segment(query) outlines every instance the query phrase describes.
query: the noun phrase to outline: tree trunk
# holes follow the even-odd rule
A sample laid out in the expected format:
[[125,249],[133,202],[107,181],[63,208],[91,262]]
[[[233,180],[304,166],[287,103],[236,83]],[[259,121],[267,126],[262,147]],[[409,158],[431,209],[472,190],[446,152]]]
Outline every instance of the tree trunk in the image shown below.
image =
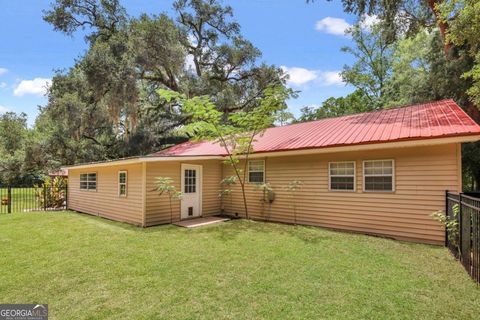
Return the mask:
[[444,2],[441,0],[428,0],[428,4],[430,8],[434,14],[436,18],[437,24],[440,30],[444,45],[444,52],[447,59],[449,58],[449,54],[452,47],[452,45],[446,38],[448,27],[448,23],[442,21],[440,13],[436,7],[436,5],[442,3],[440,2]]
[[[449,60],[451,57],[450,53],[453,46],[451,42],[447,40],[447,34],[449,26],[447,22],[442,21],[441,15],[436,6],[444,1],[442,0],[428,0],[428,4],[430,8],[434,14],[436,18],[437,24],[440,30],[444,45],[444,51],[446,59]],[[465,110],[469,115],[475,122],[480,124],[480,111],[475,104],[470,101],[468,101],[465,106]]]
[[245,190],[245,186],[244,183],[241,183],[241,187],[243,200],[244,204],[245,212],[245,218],[248,219],[249,219],[248,208],[246,196]]

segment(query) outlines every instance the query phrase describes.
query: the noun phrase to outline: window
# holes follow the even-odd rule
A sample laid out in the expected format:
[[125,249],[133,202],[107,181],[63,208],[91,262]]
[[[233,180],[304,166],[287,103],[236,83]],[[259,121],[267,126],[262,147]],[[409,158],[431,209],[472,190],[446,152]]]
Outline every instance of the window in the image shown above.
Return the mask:
[[265,164],[264,160],[252,160],[248,162],[248,182],[251,183],[264,183]]
[[184,193],[195,193],[196,191],[196,173],[197,171],[193,169],[185,169],[184,174]]
[[347,162],[329,162],[329,189],[333,191],[355,191],[355,161],[351,161]]
[[364,167],[364,191],[388,192],[394,191],[394,160],[379,160],[369,161],[363,161]]
[[80,174],[80,188],[81,190],[85,190],[96,191],[97,187],[97,174],[95,173],[83,173],[85,174]]
[[118,176],[118,193],[120,197],[126,197],[127,195],[127,171],[119,171]]

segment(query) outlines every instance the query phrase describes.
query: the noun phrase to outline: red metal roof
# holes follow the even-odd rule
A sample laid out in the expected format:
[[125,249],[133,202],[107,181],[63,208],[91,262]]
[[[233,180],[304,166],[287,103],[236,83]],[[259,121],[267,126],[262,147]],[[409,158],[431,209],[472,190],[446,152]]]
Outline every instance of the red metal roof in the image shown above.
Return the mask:
[[[304,149],[333,147],[364,144],[369,144],[410,140],[418,140],[459,136],[480,135],[480,126],[473,121],[453,100],[443,100],[434,102],[339,117],[277,127],[267,129],[262,136],[257,137],[254,146],[255,152],[271,152]],[[207,141],[209,142],[186,142],[158,152],[150,156],[193,156],[226,155],[225,151],[218,143]]]
[[53,171],[49,171],[48,174],[50,176],[66,176],[64,177],[68,176],[68,169],[64,168],[60,168],[59,170]]

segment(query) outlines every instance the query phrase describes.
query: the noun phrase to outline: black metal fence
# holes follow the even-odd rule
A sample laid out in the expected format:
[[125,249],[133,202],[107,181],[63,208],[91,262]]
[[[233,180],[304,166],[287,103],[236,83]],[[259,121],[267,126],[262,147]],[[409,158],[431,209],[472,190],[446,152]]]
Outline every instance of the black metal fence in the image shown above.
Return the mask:
[[480,193],[451,193],[446,191],[446,213],[449,220],[456,221],[457,227],[449,228],[446,229],[446,236],[445,244],[450,250],[460,261],[466,270],[475,281],[480,283]]
[[59,186],[0,186],[0,214],[18,212],[45,211],[63,210],[67,208],[67,192],[68,188],[67,185]]

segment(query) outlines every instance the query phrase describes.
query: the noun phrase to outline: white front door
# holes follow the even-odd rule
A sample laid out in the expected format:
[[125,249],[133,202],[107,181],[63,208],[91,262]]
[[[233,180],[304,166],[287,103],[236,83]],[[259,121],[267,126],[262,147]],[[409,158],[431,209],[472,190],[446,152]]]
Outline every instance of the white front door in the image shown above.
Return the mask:
[[202,192],[201,188],[202,184],[202,165],[197,165],[181,164],[181,189],[182,193],[181,204],[181,219],[183,219],[201,216],[202,212],[201,194]]

